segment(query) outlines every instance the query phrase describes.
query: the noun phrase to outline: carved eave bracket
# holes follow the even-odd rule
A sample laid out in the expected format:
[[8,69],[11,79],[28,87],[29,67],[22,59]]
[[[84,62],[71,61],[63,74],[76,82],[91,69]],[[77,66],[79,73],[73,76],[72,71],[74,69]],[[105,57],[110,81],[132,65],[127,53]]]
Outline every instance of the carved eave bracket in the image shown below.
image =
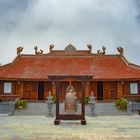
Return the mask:
[[35,53],[37,55],[43,54],[43,50],[41,48],[39,51],[37,46],[34,47]]
[[17,47],[17,55],[20,55],[23,50],[23,47],[19,46],[21,47]]
[[120,47],[117,47],[117,49],[120,55],[123,55],[124,53],[124,48]]

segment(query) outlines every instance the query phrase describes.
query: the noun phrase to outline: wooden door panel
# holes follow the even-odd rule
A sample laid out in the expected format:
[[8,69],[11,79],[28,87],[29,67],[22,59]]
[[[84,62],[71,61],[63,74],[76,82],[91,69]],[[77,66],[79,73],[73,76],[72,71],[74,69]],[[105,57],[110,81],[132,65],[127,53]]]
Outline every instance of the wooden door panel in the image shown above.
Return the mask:
[[113,100],[118,98],[117,87],[117,82],[110,82],[110,99]]
[[35,82],[25,82],[24,85],[24,91],[23,98],[29,100],[33,100],[37,99],[37,83]]

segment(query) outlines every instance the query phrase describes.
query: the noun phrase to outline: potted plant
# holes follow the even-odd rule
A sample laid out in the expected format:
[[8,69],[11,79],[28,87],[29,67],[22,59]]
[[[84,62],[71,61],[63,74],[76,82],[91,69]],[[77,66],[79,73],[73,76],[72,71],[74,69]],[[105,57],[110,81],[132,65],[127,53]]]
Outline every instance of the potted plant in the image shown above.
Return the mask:
[[56,96],[52,96],[53,103],[56,103]]
[[89,99],[90,101],[89,96],[86,96],[85,99],[85,104],[88,105],[89,103]]
[[126,110],[127,109],[127,105],[128,101],[124,98],[120,98],[119,100],[118,98],[115,102],[115,106],[120,110]]
[[21,109],[28,107],[27,106],[27,102],[24,100],[18,100],[18,102],[17,100],[15,104],[16,108]]

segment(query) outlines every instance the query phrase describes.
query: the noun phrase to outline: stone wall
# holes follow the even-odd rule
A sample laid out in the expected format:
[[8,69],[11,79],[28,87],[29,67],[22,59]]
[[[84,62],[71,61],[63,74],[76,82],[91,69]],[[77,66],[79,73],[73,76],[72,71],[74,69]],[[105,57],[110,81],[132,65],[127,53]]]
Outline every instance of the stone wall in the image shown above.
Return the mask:
[[140,110],[140,103],[136,102],[132,101],[134,102],[130,101],[129,102],[127,107],[127,111],[130,113],[138,112],[136,111],[139,110]]

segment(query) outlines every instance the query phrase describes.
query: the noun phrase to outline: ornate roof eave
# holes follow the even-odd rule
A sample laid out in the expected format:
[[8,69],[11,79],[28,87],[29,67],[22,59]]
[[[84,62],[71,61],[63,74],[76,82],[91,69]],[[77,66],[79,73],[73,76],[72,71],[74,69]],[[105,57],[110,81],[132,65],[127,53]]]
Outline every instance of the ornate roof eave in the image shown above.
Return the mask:
[[67,80],[67,77],[73,77],[77,76],[78,77],[82,77],[86,76],[89,77],[89,81],[119,81],[117,82],[122,81],[140,81],[140,77],[136,78],[99,78],[101,77],[97,78],[95,76],[95,79],[93,75],[65,75],[67,76],[61,75],[48,75],[48,77],[44,78],[14,78],[0,77],[0,80],[7,81],[50,81],[49,78],[50,77],[65,77]]
[[4,77],[0,77],[0,80],[7,81],[48,81],[48,77],[46,78],[10,78]]

